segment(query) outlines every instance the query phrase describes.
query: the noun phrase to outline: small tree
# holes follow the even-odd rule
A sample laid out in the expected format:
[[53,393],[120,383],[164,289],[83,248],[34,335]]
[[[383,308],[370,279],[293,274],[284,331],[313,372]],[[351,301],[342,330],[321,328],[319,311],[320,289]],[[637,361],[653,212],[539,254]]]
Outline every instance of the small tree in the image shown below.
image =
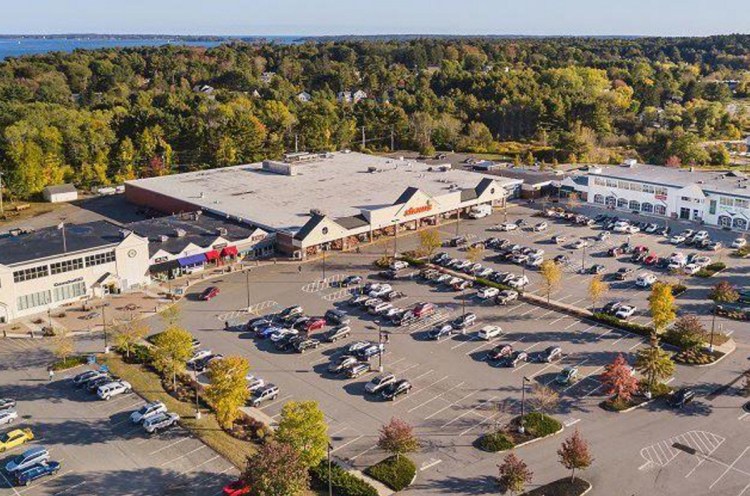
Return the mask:
[[637,352],[635,367],[640,373],[646,377],[649,392],[652,390],[656,381],[660,381],[669,377],[674,373],[675,365],[669,354],[660,347],[657,337],[652,337],[650,345],[642,349]]
[[437,249],[441,247],[442,243],[439,231],[436,229],[430,229],[419,232],[419,242],[420,250],[425,256],[431,257]]
[[572,435],[563,442],[557,452],[560,458],[560,462],[566,469],[571,470],[571,482],[575,481],[575,470],[583,470],[589,467],[593,461],[590,453],[588,444],[581,436],[577,428]]
[[717,303],[735,303],[739,298],[739,294],[735,287],[727,281],[721,281],[715,285],[709,295],[710,299]]
[[475,263],[481,260],[484,252],[484,248],[479,245],[468,247],[467,252],[467,259],[474,263]]
[[620,353],[616,357],[613,362],[605,367],[605,371],[602,373],[601,380],[605,387],[605,394],[614,396],[615,400],[627,402],[638,389],[637,379],[632,375],[632,370],[625,360],[624,356]]
[[228,356],[221,360],[213,360],[208,367],[208,377],[211,384],[205,388],[205,395],[208,402],[215,411],[217,420],[222,427],[227,428],[231,427],[238,414],[239,410],[246,402],[249,396],[246,378],[250,367],[246,358],[238,356]]
[[326,455],[329,441],[328,429],[323,412],[319,408],[318,403],[314,401],[290,401],[283,406],[278,428],[276,432],[276,438],[280,441],[288,444],[296,449],[299,453],[303,464],[309,468],[316,466]]
[[178,325],[180,321],[181,317],[180,311],[177,305],[170,305],[170,306],[161,311],[159,314],[166,327],[174,327]]
[[125,353],[125,356],[129,359],[139,342],[148,334],[149,330],[148,326],[142,321],[130,320],[119,325],[115,328],[114,339],[117,349]]
[[549,303],[552,290],[556,288],[560,283],[562,279],[562,271],[559,265],[550,260],[545,260],[540,267],[540,273],[542,277],[548,302]]
[[418,450],[420,446],[420,442],[413,432],[412,426],[405,421],[397,418],[392,418],[390,422],[381,427],[378,442],[378,447],[400,459],[400,455],[414,452]]
[[592,305],[592,311],[595,311],[599,303],[602,299],[609,291],[609,287],[608,283],[604,282],[602,276],[599,274],[594,275],[590,281],[588,289],[588,295]]
[[246,468],[242,475],[243,482],[251,488],[251,496],[298,496],[306,493],[310,486],[308,468],[303,461],[299,452],[292,445],[274,440],[259,445],[256,453],[248,458]]
[[668,332],[677,342],[680,347],[686,350],[693,350],[698,348],[706,342],[707,338],[707,333],[705,327],[697,315],[690,314],[684,315],[678,318],[673,326]]
[[665,329],[667,325],[675,319],[676,315],[675,299],[672,290],[672,286],[663,282],[657,282],[653,285],[649,301],[649,307],[652,319],[654,331],[657,335]]
[[560,401],[559,394],[553,389],[542,384],[535,383],[532,390],[533,398],[533,404],[535,408],[544,413],[547,413],[556,408]]
[[64,362],[74,353],[75,347],[72,339],[65,330],[61,330],[60,336],[57,336],[55,346],[54,353],[57,358]]
[[177,373],[183,371],[186,363],[192,357],[192,335],[187,331],[179,327],[174,326],[168,328],[154,338],[153,365],[163,374],[171,374],[173,381],[173,387],[176,388],[176,379]]
[[526,484],[530,483],[533,477],[533,473],[523,461],[512,452],[504,457],[502,464],[498,465],[500,483],[514,495],[523,491]]

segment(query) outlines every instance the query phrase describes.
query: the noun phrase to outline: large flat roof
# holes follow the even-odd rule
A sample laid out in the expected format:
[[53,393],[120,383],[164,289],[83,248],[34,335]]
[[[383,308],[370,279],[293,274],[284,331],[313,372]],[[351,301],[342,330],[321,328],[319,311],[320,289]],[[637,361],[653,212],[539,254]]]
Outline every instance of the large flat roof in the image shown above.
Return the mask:
[[638,164],[632,167],[622,166],[616,166],[602,167],[600,173],[588,172],[593,176],[598,175],[626,180],[631,180],[667,186],[684,187],[695,184],[705,191],[720,193],[737,196],[750,197],[750,178],[742,172],[703,171],[642,164]]
[[[475,188],[484,177],[510,184],[520,182],[461,170],[438,171],[436,167],[413,160],[405,160],[355,153],[337,152],[296,167],[297,174],[290,176],[264,171],[261,163],[248,164],[188,173],[129,181],[126,186],[133,186],[187,202],[209,212],[214,212],[276,230],[296,232],[309,221],[311,208],[333,218],[358,216],[362,210],[374,210],[392,205],[408,187],[415,187],[432,196],[437,196],[461,189]],[[368,172],[373,167],[377,172]]]

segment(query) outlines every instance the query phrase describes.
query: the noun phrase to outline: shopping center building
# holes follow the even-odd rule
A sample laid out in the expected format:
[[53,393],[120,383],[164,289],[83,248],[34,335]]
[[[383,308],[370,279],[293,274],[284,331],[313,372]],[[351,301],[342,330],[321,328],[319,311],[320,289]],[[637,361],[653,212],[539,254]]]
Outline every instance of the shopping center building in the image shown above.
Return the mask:
[[260,230],[273,237],[276,251],[300,259],[325,250],[344,250],[380,237],[439,223],[444,220],[460,218],[481,204],[502,208],[509,197],[520,191],[521,180],[452,169],[449,165],[433,166],[419,162],[346,152],[318,154],[290,154],[280,161],[267,160],[263,162],[188,173],[128,181],[125,192],[128,201],[169,214],[199,211]]
[[656,216],[695,221],[743,232],[750,230],[750,177],[740,171],[716,172],[664,167],[631,163],[622,166],[590,167],[584,175],[563,179],[562,188],[574,190],[587,202],[616,210],[633,211]]
[[132,232],[105,221],[76,225],[64,225],[32,231],[15,230],[0,238],[0,324],[25,316],[47,311],[77,301],[145,287],[151,281],[148,272],[148,240]]

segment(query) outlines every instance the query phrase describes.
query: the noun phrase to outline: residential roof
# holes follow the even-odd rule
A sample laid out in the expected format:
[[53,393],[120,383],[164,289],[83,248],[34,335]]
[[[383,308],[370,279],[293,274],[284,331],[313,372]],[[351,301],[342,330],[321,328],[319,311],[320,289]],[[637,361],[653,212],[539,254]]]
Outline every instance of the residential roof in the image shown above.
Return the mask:
[[[172,216],[160,217],[130,223],[126,227],[141,236],[149,240],[149,253],[151,257],[160,250],[173,254],[181,253],[190,243],[208,249],[219,236],[230,241],[237,241],[250,238],[257,229],[251,226],[208,214],[185,213]],[[177,236],[178,229],[183,232],[185,236]],[[226,234],[220,234],[219,228],[226,230]],[[161,236],[166,236],[166,241],[161,241]]]
[[75,193],[77,193],[77,190],[73,184],[62,184],[58,185],[51,185],[44,188],[49,194]]
[[7,234],[0,236],[0,265],[12,265],[25,263],[61,255],[65,253],[72,253],[96,249],[110,245],[118,245],[122,240],[122,228],[106,221],[96,221],[90,223],[64,226],[65,242],[65,251],[63,244],[63,230],[53,227],[45,228],[15,235]]
[[285,175],[263,170],[262,163],[257,163],[130,181],[126,183],[126,188],[136,187],[189,203],[207,212],[212,212],[269,229],[295,233],[309,222],[312,209],[333,219],[359,216],[364,211],[384,208],[413,193],[409,188],[417,189],[431,196],[439,196],[459,190],[475,189],[482,178],[494,179],[501,183],[511,184],[515,181],[462,170],[440,170],[418,161],[397,159],[358,153],[336,152],[309,162],[294,165],[295,175]]

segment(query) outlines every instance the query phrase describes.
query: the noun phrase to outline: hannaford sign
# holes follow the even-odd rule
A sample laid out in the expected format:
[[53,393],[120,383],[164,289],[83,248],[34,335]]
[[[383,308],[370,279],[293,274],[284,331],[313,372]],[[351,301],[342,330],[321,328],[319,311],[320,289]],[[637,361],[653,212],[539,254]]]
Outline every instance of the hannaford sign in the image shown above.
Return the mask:
[[404,213],[404,215],[409,216],[419,214],[426,212],[431,211],[433,207],[432,204],[426,204],[426,205],[415,207],[408,208]]

